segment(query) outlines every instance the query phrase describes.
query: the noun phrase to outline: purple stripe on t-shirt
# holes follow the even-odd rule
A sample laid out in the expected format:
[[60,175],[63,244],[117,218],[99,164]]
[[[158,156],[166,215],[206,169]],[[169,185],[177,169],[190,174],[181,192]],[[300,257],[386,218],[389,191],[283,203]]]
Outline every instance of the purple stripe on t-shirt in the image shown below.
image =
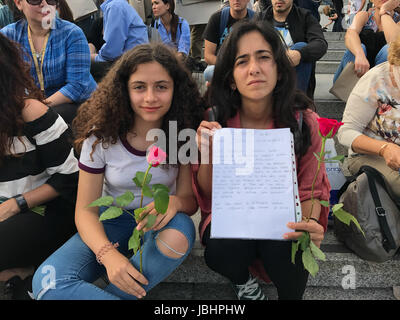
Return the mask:
[[94,174],[100,174],[105,172],[105,167],[101,168],[92,168],[85,165],[78,161],[78,167],[83,170],[89,173]]
[[142,157],[146,156],[146,151],[141,151],[134,148],[130,145],[126,139],[122,139],[122,137],[120,140],[123,145],[128,151],[129,152],[137,156],[142,156]]

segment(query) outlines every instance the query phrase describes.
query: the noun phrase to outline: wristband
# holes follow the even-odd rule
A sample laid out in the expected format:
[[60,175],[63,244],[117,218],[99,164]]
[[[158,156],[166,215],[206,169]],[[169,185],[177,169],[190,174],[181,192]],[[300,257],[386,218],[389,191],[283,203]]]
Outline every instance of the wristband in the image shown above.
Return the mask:
[[313,217],[310,217],[309,220],[312,220],[318,223],[319,224],[320,224],[319,220]]
[[382,157],[383,152],[385,148],[390,144],[388,143],[384,143],[386,144],[383,144],[380,148],[378,155]]
[[26,200],[22,194],[19,194],[13,197],[15,199],[20,210],[20,212],[23,212],[28,210],[29,208],[27,203]]

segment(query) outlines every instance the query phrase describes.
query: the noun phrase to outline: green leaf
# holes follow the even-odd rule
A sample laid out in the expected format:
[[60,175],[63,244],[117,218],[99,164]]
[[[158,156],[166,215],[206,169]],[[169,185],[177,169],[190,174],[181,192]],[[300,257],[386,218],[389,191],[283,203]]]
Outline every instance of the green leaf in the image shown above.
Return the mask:
[[148,185],[144,185],[142,189],[143,193],[144,196],[147,197],[152,198],[153,196],[153,194]]
[[111,219],[119,217],[121,214],[122,216],[123,211],[121,208],[115,207],[109,207],[107,210],[102,213],[99,219],[99,221],[102,221]]
[[326,257],[324,253],[311,241],[310,242],[310,248],[313,255],[316,258],[323,261],[326,261]]
[[142,188],[142,187],[138,178],[136,177],[135,177],[132,179],[135,184],[138,188]]
[[147,217],[147,223],[145,227],[150,229],[154,224],[157,218],[157,216],[152,214],[149,214]]
[[319,200],[319,202],[322,206],[327,207],[329,208],[330,204],[329,201],[321,200]]
[[303,232],[302,236],[297,240],[300,242],[300,247],[302,251],[304,251],[309,247],[310,237],[308,232]]
[[320,157],[318,153],[317,155],[317,153],[313,152],[314,156],[316,157],[317,161],[320,161]]
[[310,247],[308,247],[302,254],[302,261],[305,269],[314,277],[318,273],[319,269],[319,267],[313,255],[312,254]]
[[337,203],[339,204],[335,204],[332,208],[332,212],[335,212],[343,207],[343,203]]
[[153,193],[160,189],[162,189],[166,191],[168,193],[170,192],[169,188],[163,184],[154,184],[152,187],[152,189]]
[[45,212],[46,206],[44,205],[40,206],[37,206],[33,208],[29,209],[32,211],[42,216],[46,215],[45,214]]
[[132,235],[129,240],[128,243],[128,249],[134,251],[134,254],[135,256],[139,248],[140,244],[140,231],[135,228]]
[[144,208],[138,208],[134,210],[135,219],[137,222],[141,220],[141,216],[140,218],[141,213],[145,211],[146,209],[147,211],[147,207],[142,207]]
[[356,218],[354,216],[347,212],[342,209],[340,209],[333,212],[333,214],[337,219],[343,223],[344,223],[349,226],[351,221],[352,222],[353,222],[361,233],[362,233],[365,238],[365,234]]
[[152,175],[149,173],[147,174],[145,183],[143,184],[144,179],[145,175],[145,172],[138,171],[137,173],[136,171],[136,175],[134,179],[137,178],[139,185],[140,189],[143,185],[147,185],[151,181]]
[[300,242],[298,241],[294,242],[293,240],[292,245],[291,258],[292,264],[295,264],[295,257],[299,247]]
[[125,207],[129,205],[134,199],[135,198],[133,193],[129,191],[126,191],[124,194],[116,198],[115,200],[118,206],[119,205],[121,207]]
[[163,214],[167,211],[169,203],[169,194],[165,190],[159,189],[155,192],[154,197],[155,208],[157,212],[158,213]]
[[112,196],[105,196],[93,201],[90,205],[89,203],[88,207],[105,206],[110,206],[113,202],[114,200]]

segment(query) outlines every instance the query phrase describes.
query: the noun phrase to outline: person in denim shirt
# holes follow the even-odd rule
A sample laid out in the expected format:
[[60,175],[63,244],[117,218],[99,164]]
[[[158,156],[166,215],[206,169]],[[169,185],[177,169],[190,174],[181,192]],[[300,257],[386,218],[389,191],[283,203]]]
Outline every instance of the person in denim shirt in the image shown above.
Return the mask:
[[49,5],[45,0],[36,5],[31,4],[26,0],[16,0],[15,3],[18,9],[24,14],[25,18],[7,26],[0,30],[5,36],[21,45],[25,52],[24,58],[31,66],[31,74],[36,84],[42,91],[46,98],[45,103],[61,115],[67,123],[71,122],[75,115],[79,104],[88,99],[97,86],[90,73],[90,54],[87,41],[81,29],[72,23],[55,17],[57,0],[52,1],[53,5]]
[[99,50],[98,54],[92,53],[92,60],[99,62],[111,62],[117,59],[126,51],[140,44],[148,43],[147,27],[134,8],[125,0],[105,0],[100,7],[103,12],[104,38],[105,43]]
[[161,39],[163,43],[176,49],[181,55],[188,56],[190,48],[190,30],[188,22],[174,13],[175,9],[175,0],[152,0],[152,7],[153,13],[156,19],[153,25],[158,30]]

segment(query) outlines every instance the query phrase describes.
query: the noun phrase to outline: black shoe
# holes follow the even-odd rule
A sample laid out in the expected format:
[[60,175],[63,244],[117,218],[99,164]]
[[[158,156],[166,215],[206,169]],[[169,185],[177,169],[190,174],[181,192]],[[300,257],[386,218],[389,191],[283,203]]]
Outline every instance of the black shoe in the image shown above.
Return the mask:
[[195,67],[195,71],[200,73],[204,72],[205,68],[206,70],[207,65],[208,64],[202,61],[198,61],[200,62],[196,62]]
[[5,283],[5,285],[4,294],[11,297],[12,300],[31,300],[33,299],[32,290],[32,282],[33,276],[29,276],[23,280],[18,276],[14,276]]

